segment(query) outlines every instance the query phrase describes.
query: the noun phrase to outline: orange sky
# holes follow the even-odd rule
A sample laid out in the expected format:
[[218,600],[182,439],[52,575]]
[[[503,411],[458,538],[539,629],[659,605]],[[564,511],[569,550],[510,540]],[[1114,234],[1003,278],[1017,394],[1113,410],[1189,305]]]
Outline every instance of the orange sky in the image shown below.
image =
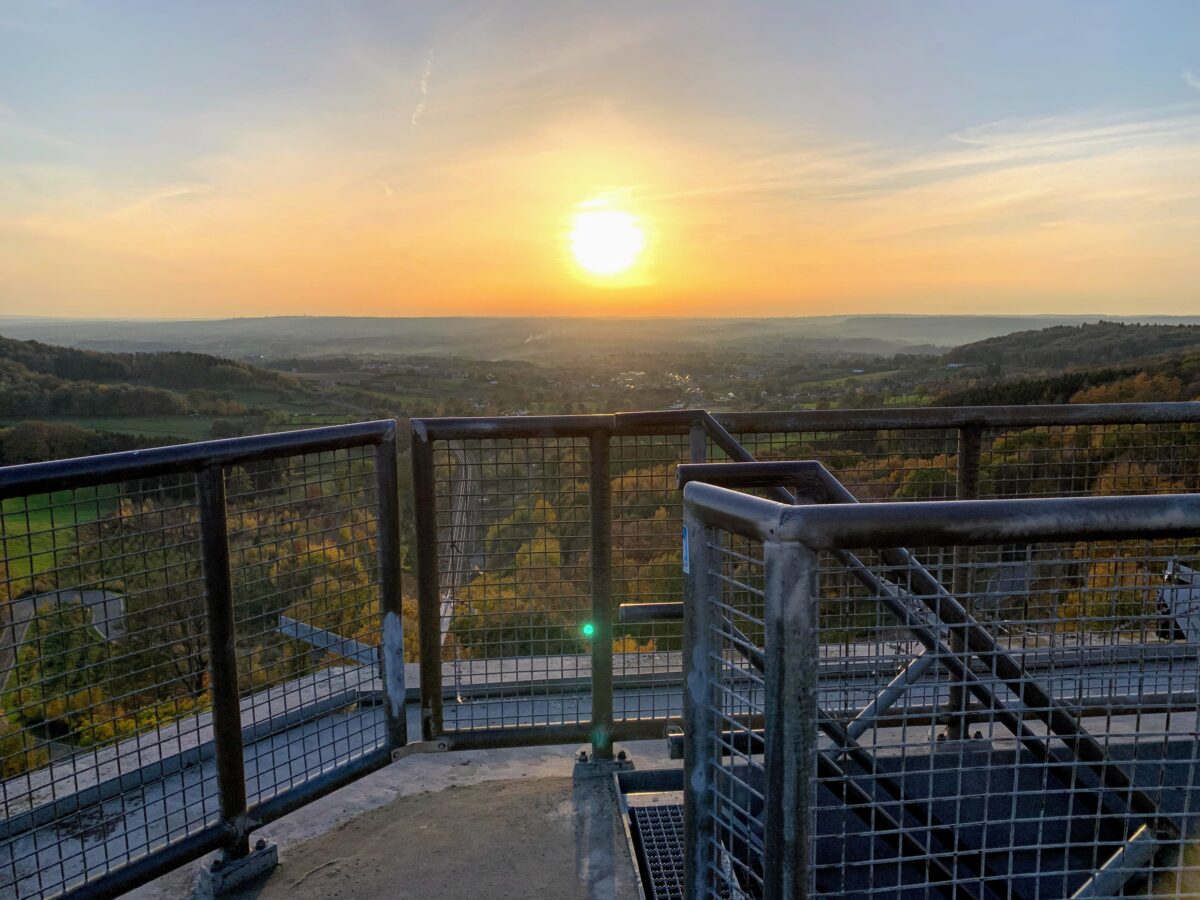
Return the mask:
[[[1191,22],[1186,4],[1116,80],[1107,47],[1121,36],[1119,21],[1094,21],[1092,34],[1062,15],[1017,8],[1003,21],[974,21],[944,7],[940,44],[924,49],[927,12],[890,23],[891,36],[867,35],[827,11],[758,11],[758,22],[700,3],[688,25],[631,6],[612,16],[549,4],[515,21],[469,6],[409,23],[400,12],[312,10],[313,21],[287,22],[268,32],[191,10],[197,21],[145,12],[134,22],[88,21],[87,13],[31,3],[0,23],[0,60],[20,36],[22,50],[4,64],[10,95],[0,94],[0,314],[181,317],[279,314],[641,314],[792,315],[866,312],[1200,314],[1200,78],[1200,57],[1174,48],[1172,33]],[[582,278],[570,259],[566,237],[576,205],[600,194],[616,198],[647,227],[647,249],[633,272],[616,280]],[[231,38],[225,55],[206,53],[205,29]],[[128,57],[122,40],[160,48]],[[798,43],[775,40],[785,18]],[[1066,61],[1080,71],[1046,82]]]

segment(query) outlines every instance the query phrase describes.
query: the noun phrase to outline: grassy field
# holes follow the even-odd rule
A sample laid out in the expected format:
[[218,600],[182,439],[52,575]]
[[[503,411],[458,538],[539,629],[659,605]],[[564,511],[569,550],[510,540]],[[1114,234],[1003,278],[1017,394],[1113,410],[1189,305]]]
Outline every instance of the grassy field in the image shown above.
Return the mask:
[[0,523],[0,556],[7,562],[7,574],[10,581],[24,579],[47,571],[55,567],[56,552],[73,546],[76,539],[76,527],[110,514],[116,509],[116,485],[106,485],[95,488],[84,488],[22,498],[13,498],[3,501]]
[[[173,416],[121,417],[46,417],[44,421],[60,424],[69,424],[99,431],[116,432],[151,437],[175,437],[191,439],[202,439],[207,436],[214,420],[211,416],[178,415]],[[26,420],[20,419],[0,419],[0,427],[15,425]]]

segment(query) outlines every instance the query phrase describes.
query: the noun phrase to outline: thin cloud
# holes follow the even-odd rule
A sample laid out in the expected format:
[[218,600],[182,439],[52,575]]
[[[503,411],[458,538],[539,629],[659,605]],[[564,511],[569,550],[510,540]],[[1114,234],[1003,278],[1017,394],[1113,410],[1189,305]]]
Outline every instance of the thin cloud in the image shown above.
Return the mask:
[[418,101],[410,117],[410,125],[415,128],[427,107],[425,100],[429,92],[429,87],[433,72],[433,54],[431,50],[424,63],[418,82],[418,88],[422,99]]
[[1194,72],[1189,69],[1185,69],[1181,74],[1183,81],[1190,87],[1200,92],[1200,76],[1197,76]]

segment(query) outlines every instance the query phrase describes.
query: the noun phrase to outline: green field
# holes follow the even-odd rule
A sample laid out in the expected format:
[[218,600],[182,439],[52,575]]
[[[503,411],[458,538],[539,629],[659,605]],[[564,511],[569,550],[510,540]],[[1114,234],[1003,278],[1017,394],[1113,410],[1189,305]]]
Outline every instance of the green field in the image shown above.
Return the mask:
[[[195,415],[178,415],[174,416],[121,417],[48,417],[41,420],[56,424],[68,424],[99,431],[115,432],[150,437],[176,437],[190,439],[204,439],[208,434],[215,417]],[[0,428],[20,424],[25,419],[0,419]]]
[[76,527],[110,514],[116,509],[116,485],[106,485],[95,488],[82,488],[22,498],[13,498],[3,501],[0,523],[0,556],[6,561],[8,580],[22,580],[55,568],[56,552],[72,547],[76,540]]

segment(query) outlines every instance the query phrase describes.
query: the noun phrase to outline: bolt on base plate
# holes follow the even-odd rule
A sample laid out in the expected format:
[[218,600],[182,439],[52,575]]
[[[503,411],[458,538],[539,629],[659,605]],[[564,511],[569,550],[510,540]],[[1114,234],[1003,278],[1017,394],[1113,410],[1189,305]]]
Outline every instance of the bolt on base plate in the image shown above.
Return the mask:
[[223,853],[210,862],[202,865],[200,878],[193,896],[197,900],[215,900],[270,872],[279,864],[277,845],[260,838],[247,856],[238,858],[229,858]]

